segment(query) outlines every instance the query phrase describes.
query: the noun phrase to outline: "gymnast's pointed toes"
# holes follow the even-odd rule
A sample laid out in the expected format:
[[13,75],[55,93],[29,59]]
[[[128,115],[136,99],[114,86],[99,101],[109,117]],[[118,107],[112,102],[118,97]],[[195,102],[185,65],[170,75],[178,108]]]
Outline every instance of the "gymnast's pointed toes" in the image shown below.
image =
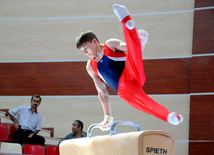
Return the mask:
[[173,112],[169,114],[167,120],[170,124],[175,125],[179,125],[182,121],[183,123],[183,116],[181,115],[176,114],[178,113]]

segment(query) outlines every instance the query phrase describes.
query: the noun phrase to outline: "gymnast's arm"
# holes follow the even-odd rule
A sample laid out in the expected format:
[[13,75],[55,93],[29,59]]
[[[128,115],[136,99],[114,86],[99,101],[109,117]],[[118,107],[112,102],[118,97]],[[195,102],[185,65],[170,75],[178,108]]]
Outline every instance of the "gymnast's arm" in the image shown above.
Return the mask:
[[[110,39],[106,41],[106,45],[112,50],[116,52],[127,52],[127,48],[126,43],[118,39]],[[141,29],[139,30],[138,31],[138,35],[140,40],[142,52],[144,50],[147,43],[149,34],[148,33],[146,30]]]
[[116,52],[127,52],[127,50],[126,43],[118,39],[110,39],[106,41],[106,45],[112,50]]
[[94,73],[92,68],[90,64],[90,60],[88,60],[86,67],[87,71],[92,78],[94,82],[96,88],[98,92],[99,99],[100,101],[105,115],[109,115],[110,116],[112,115],[111,110],[111,106],[108,92],[106,86],[106,85],[102,79],[101,79]]

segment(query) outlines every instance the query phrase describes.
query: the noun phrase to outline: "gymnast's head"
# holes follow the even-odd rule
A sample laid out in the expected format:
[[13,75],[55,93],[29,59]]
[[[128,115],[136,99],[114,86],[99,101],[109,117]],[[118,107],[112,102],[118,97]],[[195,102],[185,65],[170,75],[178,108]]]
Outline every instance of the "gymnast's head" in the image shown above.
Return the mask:
[[96,40],[99,44],[99,41],[95,34],[90,30],[86,30],[88,31],[81,32],[76,38],[75,42],[77,49],[79,49],[85,44],[88,42],[91,43],[95,38]]

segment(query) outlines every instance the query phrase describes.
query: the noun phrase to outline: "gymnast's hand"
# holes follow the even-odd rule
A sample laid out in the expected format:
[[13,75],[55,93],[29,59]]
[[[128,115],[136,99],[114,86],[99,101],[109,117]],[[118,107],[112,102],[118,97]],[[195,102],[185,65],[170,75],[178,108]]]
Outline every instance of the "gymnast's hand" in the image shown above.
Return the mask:
[[140,29],[139,31],[138,29],[138,34],[141,44],[142,48],[145,46],[148,40],[148,36],[149,36],[148,32],[146,30]]
[[100,124],[103,126],[99,128],[101,129],[99,130],[106,131],[110,130],[110,128],[113,122],[113,117],[109,115],[105,115],[104,119]]

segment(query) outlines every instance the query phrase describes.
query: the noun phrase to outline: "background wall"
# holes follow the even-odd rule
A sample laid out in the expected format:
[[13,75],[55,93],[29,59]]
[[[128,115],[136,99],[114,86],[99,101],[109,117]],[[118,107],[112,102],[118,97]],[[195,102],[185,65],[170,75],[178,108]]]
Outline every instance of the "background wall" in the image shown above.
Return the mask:
[[[11,109],[23,105],[30,105],[30,98],[32,94],[40,94],[43,99],[38,111],[43,115],[43,127],[54,127],[54,136],[61,138],[70,133],[72,124],[75,119],[83,120],[85,132],[91,124],[103,121],[103,114],[93,82],[87,74],[85,68],[87,58],[75,48],[74,40],[80,32],[89,29],[95,32],[101,43],[110,38],[118,38],[124,41],[121,25],[112,10],[112,4],[117,3],[126,5],[136,24],[137,29],[143,28],[149,32],[149,40],[143,53],[145,72],[147,80],[143,89],[156,101],[167,108],[184,116],[184,122],[178,126],[173,126],[154,117],[134,109],[124,102],[108,87],[111,97],[114,120],[128,120],[138,123],[143,130],[162,130],[173,134],[176,141],[174,155],[212,154],[214,143],[213,128],[214,108],[214,83],[213,79],[214,71],[214,0],[183,0],[179,1],[173,0],[146,1],[138,0],[129,1],[125,0],[107,1],[93,0],[89,1],[83,0],[76,1],[56,0],[48,1],[6,0],[0,2],[0,101],[0,109]],[[128,127],[118,129],[123,132],[136,130]],[[109,134],[97,131],[96,134]]]

